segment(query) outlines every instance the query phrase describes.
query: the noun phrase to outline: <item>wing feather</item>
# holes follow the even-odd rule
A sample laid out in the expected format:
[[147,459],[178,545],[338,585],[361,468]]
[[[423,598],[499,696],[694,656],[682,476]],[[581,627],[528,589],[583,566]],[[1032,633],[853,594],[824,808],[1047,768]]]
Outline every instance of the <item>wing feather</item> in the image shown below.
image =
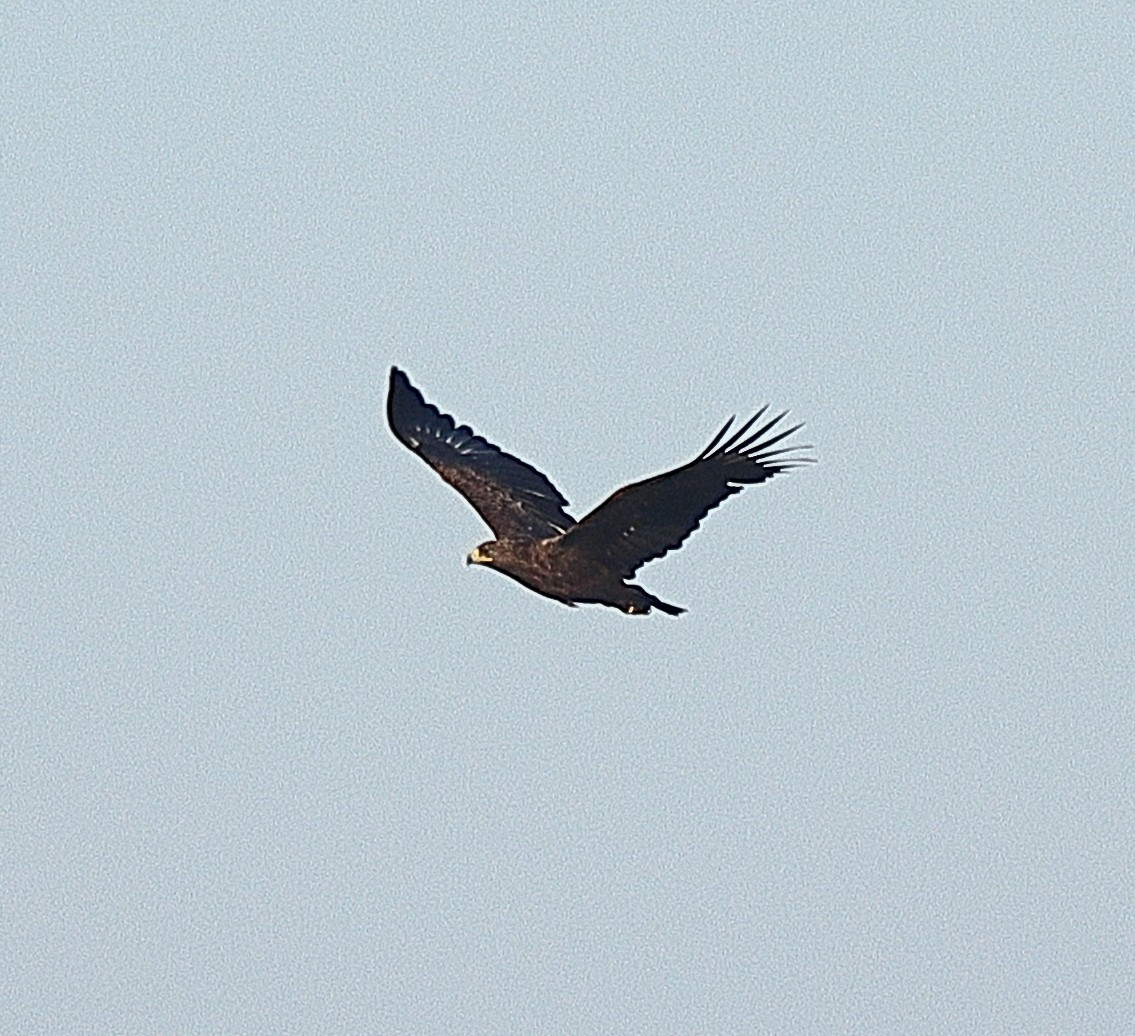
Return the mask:
[[498,538],[520,537],[543,538],[556,535],[576,524],[565,509],[568,502],[544,474],[481,437],[428,402],[400,369],[392,366],[387,404],[388,421],[393,434],[468,500]]
[[774,447],[803,426],[777,427],[787,412],[775,416],[754,431],[750,431],[768,410],[767,405],[730,434],[735,418],[730,418],[700,455],[686,465],[619,489],[563,536],[563,549],[599,559],[627,579],[642,565],[679,547],[711,510],[747,485],[756,484],[816,459],[797,452],[812,448],[806,445]]

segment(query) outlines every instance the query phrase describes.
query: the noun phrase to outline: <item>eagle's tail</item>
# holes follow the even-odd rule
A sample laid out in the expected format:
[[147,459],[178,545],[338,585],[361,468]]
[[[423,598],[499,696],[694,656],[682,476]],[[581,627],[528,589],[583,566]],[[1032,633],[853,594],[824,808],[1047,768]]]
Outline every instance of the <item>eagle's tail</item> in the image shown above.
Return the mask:
[[669,615],[674,616],[684,613],[686,609],[675,605],[664,602],[652,595],[648,595],[652,606]]
[[656,608],[669,615],[675,616],[687,611],[684,608],[664,602],[635,584],[628,584],[627,588],[632,592],[631,599],[618,604],[619,608],[628,614],[649,614],[652,608]]

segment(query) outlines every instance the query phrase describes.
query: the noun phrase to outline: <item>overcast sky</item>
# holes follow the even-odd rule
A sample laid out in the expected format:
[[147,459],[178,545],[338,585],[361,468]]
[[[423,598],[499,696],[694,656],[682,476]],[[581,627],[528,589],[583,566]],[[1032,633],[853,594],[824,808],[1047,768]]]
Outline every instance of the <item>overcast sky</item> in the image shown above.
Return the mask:
[[[950,13],[877,4],[108,3],[4,5],[0,305],[0,1009],[13,1033],[1124,1034],[1135,1031],[1135,575],[1131,530],[1135,503],[1135,8],[1128,4],[952,5]],[[383,404],[390,365],[403,366],[430,401],[550,475],[579,516],[621,485],[691,459],[729,414],[790,407],[821,462],[730,498],[677,553],[639,573],[649,591],[690,610],[679,618],[560,606],[463,559],[488,533],[469,506],[386,431]]]

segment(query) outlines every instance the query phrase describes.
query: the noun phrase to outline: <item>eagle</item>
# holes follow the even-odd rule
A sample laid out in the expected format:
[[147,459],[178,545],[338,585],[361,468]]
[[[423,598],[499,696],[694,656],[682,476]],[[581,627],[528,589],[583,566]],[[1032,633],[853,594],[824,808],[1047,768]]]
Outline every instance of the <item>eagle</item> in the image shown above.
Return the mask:
[[428,402],[401,369],[391,367],[386,414],[394,436],[429,465],[470,503],[497,537],[474,548],[466,561],[496,569],[537,593],[572,607],[587,603],[614,607],[629,615],[646,615],[654,608],[674,617],[686,609],[663,601],[629,581],[642,565],[680,547],[708,513],[742,488],[816,460],[801,453],[812,446],[781,444],[803,425],[779,426],[787,410],[752,429],[768,411],[767,404],[730,434],[735,418],[730,418],[699,455],[680,467],[623,487],[577,522],[567,511],[568,502],[544,474],[480,436]]

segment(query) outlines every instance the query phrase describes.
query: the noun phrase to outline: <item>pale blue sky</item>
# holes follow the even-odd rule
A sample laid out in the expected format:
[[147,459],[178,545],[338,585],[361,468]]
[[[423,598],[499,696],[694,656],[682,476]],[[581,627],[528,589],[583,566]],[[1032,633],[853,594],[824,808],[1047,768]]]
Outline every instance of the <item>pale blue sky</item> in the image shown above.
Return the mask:
[[[905,5],[164,4],[7,4],[0,18],[3,77],[0,437],[0,780],[0,1011],[18,1033],[1115,1034],[1135,1032],[1135,684],[1132,514],[1135,510],[1135,10],[1129,5],[964,5],[936,13]],[[402,365],[431,401],[548,473],[581,514],[619,485],[691,458],[726,417],[769,402],[803,420],[821,462],[730,499],[677,554],[646,567],[640,582],[689,614],[632,619],[603,608],[567,610],[463,560],[487,534],[472,510],[385,431],[382,400],[390,364]]]

